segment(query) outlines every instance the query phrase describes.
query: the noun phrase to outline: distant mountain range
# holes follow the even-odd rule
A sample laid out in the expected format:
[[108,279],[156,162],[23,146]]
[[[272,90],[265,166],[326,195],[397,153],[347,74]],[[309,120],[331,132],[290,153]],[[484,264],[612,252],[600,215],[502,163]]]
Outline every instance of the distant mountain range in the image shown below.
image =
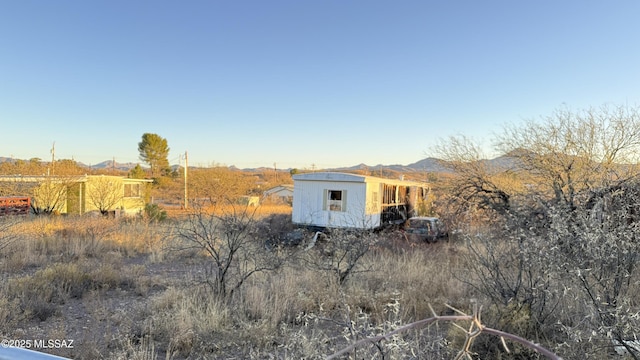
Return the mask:
[[[405,165],[396,164],[392,165],[386,165],[380,164],[372,166],[364,164],[360,164],[349,167],[344,167],[328,169],[322,169],[325,171],[356,171],[367,170],[373,173],[377,171],[386,170],[402,173],[420,173],[429,172],[436,173],[449,171],[443,164],[442,160],[435,158],[429,157],[411,164]],[[78,165],[93,169],[112,169],[128,171],[135,167],[138,163],[114,163],[113,160],[108,160],[95,164],[88,165],[78,162]],[[513,167],[515,163],[515,159],[509,155],[505,155],[493,159],[483,160],[494,166],[508,168]],[[247,168],[241,170],[248,171],[273,171],[271,168],[261,167],[263,168]],[[15,159],[4,157],[0,157],[0,163],[7,161],[15,161]],[[281,169],[284,171],[288,171],[292,169]],[[178,167],[178,165],[173,165],[172,168]],[[147,166],[141,165],[143,168]]]
[[81,163],[77,163],[81,166],[89,167],[93,169],[114,169],[119,170],[128,171],[134,168],[139,163],[130,163],[132,162],[125,163],[121,163],[115,162],[115,163],[111,160],[107,160],[96,164],[88,165]]
[[348,171],[367,170],[371,171],[388,170],[404,173],[417,172],[446,172],[450,171],[446,167],[442,165],[442,161],[438,159],[429,157],[408,165],[399,165],[401,164],[387,165],[379,164],[374,166],[370,166],[365,164],[361,164],[349,167],[330,169],[336,171]]
[[[325,169],[318,169],[321,171],[335,171],[342,172],[367,171],[373,174],[379,171],[386,171],[409,174],[412,173],[444,173],[452,171],[446,167],[446,162],[437,158],[429,157],[407,165],[393,164],[395,165],[386,165],[380,164],[371,166],[363,163],[349,167],[344,167]],[[516,167],[517,161],[513,156],[505,155],[492,159],[480,160],[491,167],[507,169],[511,169]],[[245,171],[273,171],[272,168],[261,167],[263,168],[245,169],[241,169]],[[281,169],[288,171],[292,169]]]
[[[135,167],[139,163],[119,163],[112,160],[107,160],[96,164],[92,164],[88,165],[81,162],[77,162],[78,166],[94,169],[113,169],[127,171]],[[0,163],[10,161],[15,161],[16,159],[8,157],[0,157]],[[41,161],[44,163],[49,163],[45,161]],[[26,160],[22,159],[25,161],[30,161]],[[146,166],[140,165],[144,167]]]

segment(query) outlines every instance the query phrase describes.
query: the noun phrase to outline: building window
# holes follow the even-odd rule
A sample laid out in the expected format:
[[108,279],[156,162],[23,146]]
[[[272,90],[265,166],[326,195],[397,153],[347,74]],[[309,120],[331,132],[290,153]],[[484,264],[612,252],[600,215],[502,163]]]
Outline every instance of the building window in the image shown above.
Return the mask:
[[132,184],[124,184],[124,197],[140,197],[141,192],[140,191],[140,184],[136,183]]
[[346,211],[346,190],[326,190],[325,203],[325,207],[324,205],[325,210],[334,211]]
[[375,192],[372,192],[372,196],[371,207],[370,212],[378,212],[379,208],[379,203],[378,205],[379,199],[378,200],[379,194],[377,191],[373,191]]

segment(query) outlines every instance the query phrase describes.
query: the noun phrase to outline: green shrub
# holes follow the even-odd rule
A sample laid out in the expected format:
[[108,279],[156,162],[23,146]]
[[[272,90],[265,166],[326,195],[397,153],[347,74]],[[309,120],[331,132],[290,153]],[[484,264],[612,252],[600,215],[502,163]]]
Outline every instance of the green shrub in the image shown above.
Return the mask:
[[166,211],[162,209],[156,204],[147,204],[144,209],[146,218],[151,221],[162,221],[166,220],[167,216],[167,215]]

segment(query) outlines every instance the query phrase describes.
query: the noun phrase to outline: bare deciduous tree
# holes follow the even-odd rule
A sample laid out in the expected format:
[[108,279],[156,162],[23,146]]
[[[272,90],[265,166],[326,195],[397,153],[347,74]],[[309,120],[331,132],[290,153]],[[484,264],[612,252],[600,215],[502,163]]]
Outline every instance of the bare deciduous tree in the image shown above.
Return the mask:
[[[640,115],[637,109],[626,107],[603,107],[576,112],[562,109],[538,122],[529,121],[519,126],[508,127],[496,140],[496,147],[508,155],[510,162],[507,167],[491,168],[478,156],[478,146],[453,140],[440,146],[449,156],[444,164],[454,171],[457,178],[453,198],[477,208],[487,208],[493,211],[492,224],[479,233],[468,235],[470,272],[465,278],[493,303],[501,306],[501,314],[520,312],[531,326],[533,338],[553,336],[553,342],[578,341],[595,338],[624,345],[628,339],[639,335],[638,304],[632,300],[638,293],[636,264],[640,253],[640,242],[637,237],[640,201],[638,156],[640,152]],[[635,360],[640,357],[635,347],[627,346],[627,353]],[[501,181],[512,175],[512,183]],[[594,349],[594,356],[602,356]]]
[[195,169],[190,172],[189,185],[191,196],[197,199],[205,199],[210,203],[214,205],[222,205],[239,197],[248,194],[251,183],[249,178],[243,173],[223,167],[217,167],[213,168]]
[[539,122],[529,121],[522,126],[511,126],[506,128],[504,133],[498,137],[496,145],[498,149],[511,154],[518,162],[518,166],[528,174],[529,187],[541,194],[553,196],[556,203],[563,203],[570,207],[576,205],[578,193],[585,195],[584,190],[601,189],[637,176],[639,172],[638,163],[640,152],[640,115],[637,109],[619,106],[614,108],[605,106],[601,108],[575,112],[563,108]]
[[75,179],[68,177],[46,177],[43,181],[37,184],[33,189],[32,203],[32,208],[35,214],[50,214],[61,211],[65,204],[68,186],[73,183]]
[[88,203],[89,203],[99,210],[102,215],[107,215],[110,210],[114,210],[116,206],[122,199],[124,195],[122,184],[110,177],[106,177],[97,177],[87,184],[87,189],[86,194]]
[[30,187],[16,180],[17,181],[0,181],[0,196],[17,196],[30,195],[32,191]]
[[257,221],[254,208],[236,206],[227,211],[207,211],[203,208],[197,209],[189,214],[176,228],[176,234],[185,244],[185,248],[195,249],[204,252],[209,260],[205,280],[210,286],[214,292],[224,298],[231,298],[247,279],[259,273],[277,269],[283,265],[285,257],[276,250],[266,250],[264,242],[259,233],[255,232]]
[[480,145],[475,143],[472,139],[462,136],[453,136],[441,142],[433,149],[442,161],[442,165],[451,170],[454,175],[448,187],[450,200],[448,204],[460,212],[467,211],[470,206],[485,210],[494,211],[500,214],[506,213],[510,208],[513,196],[520,191],[522,186],[513,170],[508,167],[498,166],[486,160]]

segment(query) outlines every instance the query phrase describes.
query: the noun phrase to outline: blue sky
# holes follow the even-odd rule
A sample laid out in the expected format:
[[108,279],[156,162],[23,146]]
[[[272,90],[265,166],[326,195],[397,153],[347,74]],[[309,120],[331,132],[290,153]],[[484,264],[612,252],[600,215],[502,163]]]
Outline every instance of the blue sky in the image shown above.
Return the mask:
[[547,115],[562,106],[579,109],[606,104],[640,104],[640,2],[633,0],[600,1],[582,0],[552,1],[412,1],[343,0],[167,1],[6,0],[0,3],[0,156],[50,160],[53,141],[56,159],[73,159],[90,164],[115,158],[117,162],[139,162],[137,144],[146,131],[167,138],[173,164],[188,150],[190,165],[234,165],[240,167],[323,168],[363,164],[408,164],[427,157],[432,143],[458,133],[483,141],[506,125]]

